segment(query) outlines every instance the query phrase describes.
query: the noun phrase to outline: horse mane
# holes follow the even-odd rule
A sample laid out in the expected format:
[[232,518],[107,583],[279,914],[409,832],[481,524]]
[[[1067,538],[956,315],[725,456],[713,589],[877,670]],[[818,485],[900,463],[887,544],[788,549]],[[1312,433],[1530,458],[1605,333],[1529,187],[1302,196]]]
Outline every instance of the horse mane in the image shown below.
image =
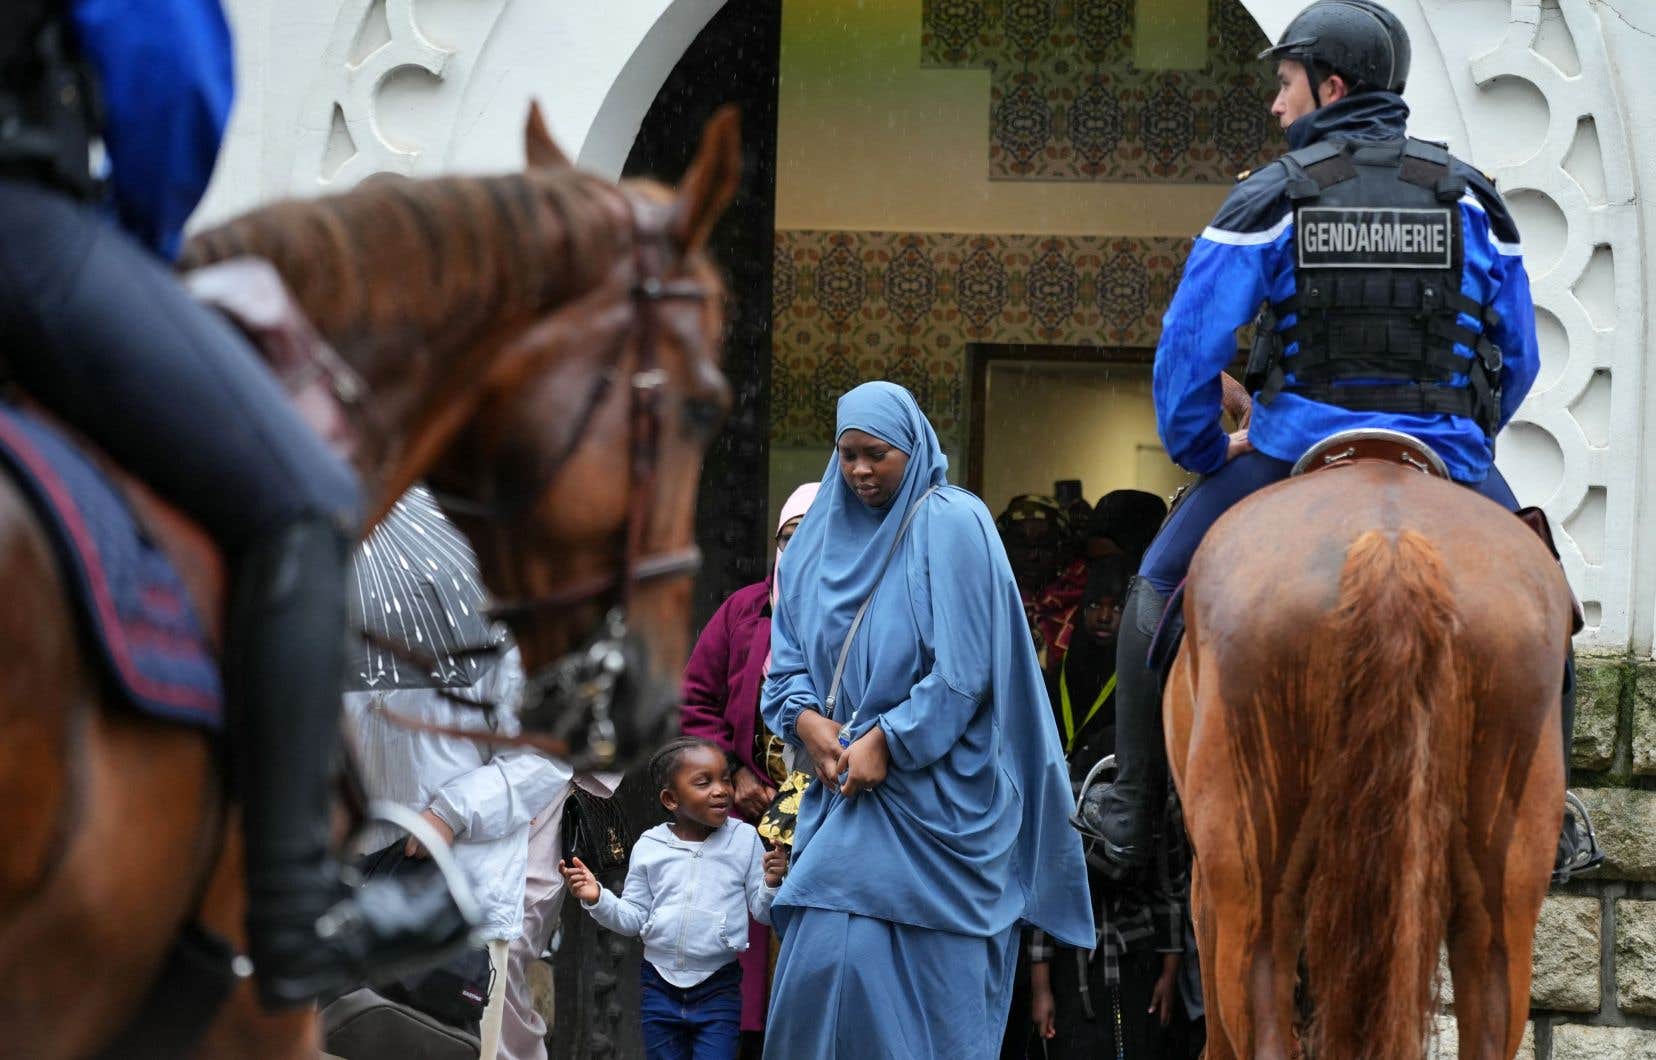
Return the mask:
[[350,361],[384,348],[406,355],[455,348],[492,328],[538,314],[596,286],[633,237],[620,196],[602,179],[565,166],[496,176],[427,179],[373,178],[346,193],[313,199],[282,201],[250,212],[189,239],[178,267],[187,270],[238,256],[257,256],[271,261],[319,331]]

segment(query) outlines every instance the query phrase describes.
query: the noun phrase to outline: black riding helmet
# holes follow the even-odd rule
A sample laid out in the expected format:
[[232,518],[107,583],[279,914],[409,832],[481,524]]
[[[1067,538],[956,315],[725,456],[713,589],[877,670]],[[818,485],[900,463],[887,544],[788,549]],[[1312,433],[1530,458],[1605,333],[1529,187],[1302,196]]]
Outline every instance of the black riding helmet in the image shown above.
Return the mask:
[[1303,64],[1312,78],[1312,93],[1316,100],[1316,76],[1310,72],[1315,64],[1341,76],[1353,91],[1373,89],[1402,93],[1410,69],[1411,49],[1407,33],[1399,19],[1376,0],[1317,0],[1293,19],[1276,45],[1260,53],[1260,59],[1291,60]]

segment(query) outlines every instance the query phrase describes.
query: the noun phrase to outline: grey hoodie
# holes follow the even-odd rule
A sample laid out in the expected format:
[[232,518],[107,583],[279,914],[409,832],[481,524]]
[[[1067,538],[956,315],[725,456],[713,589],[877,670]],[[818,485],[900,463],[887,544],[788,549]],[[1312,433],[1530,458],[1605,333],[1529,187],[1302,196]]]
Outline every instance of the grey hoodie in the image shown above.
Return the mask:
[[731,818],[703,842],[687,842],[676,837],[665,822],[645,832],[635,844],[623,892],[619,897],[604,888],[595,904],[582,903],[598,923],[619,935],[643,938],[645,957],[665,980],[681,989],[697,985],[748,947],[748,917],[769,925],[771,904],[777,889],[764,886],[763,846],[753,826]]

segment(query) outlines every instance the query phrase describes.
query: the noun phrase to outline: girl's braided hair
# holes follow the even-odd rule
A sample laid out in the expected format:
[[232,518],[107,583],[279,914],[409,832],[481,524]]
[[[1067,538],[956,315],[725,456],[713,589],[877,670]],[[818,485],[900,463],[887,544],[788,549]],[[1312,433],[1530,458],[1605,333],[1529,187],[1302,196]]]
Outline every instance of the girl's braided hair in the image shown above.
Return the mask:
[[651,782],[658,791],[667,790],[680,765],[683,756],[689,751],[696,748],[709,748],[724,757],[723,749],[711,741],[704,738],[681,736],[670,741],[657,750],[651,757],[648,765]]

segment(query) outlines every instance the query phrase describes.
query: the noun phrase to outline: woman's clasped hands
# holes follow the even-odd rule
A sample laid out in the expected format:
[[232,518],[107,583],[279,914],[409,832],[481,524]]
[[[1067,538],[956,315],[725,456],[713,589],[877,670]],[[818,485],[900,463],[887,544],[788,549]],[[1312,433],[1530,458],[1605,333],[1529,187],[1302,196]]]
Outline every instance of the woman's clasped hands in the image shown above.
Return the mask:
[[810,759],[816,778],[826,786],[828,790],[837,792],[839,788],[837,763],[842,749],[838,742],[839,725],[815,710],[802,710],[798,716],[795,727],[803,747]]
[[801,712],[796,723],[796,730],[812,763],[816,777],[830,790],[850,797],[878,786],[886,779],[890,760],[886,736],[880,725],[873,726],[846,748],[839,745],[840,726],[819,713],[807,709]]
[[887,739],[883,728],[876,724],[840,752],[835,768],[837,776],[845,778],[841,781],[840,793],[849,798],[861,792],[879,786],[886,778],[890,760]]

